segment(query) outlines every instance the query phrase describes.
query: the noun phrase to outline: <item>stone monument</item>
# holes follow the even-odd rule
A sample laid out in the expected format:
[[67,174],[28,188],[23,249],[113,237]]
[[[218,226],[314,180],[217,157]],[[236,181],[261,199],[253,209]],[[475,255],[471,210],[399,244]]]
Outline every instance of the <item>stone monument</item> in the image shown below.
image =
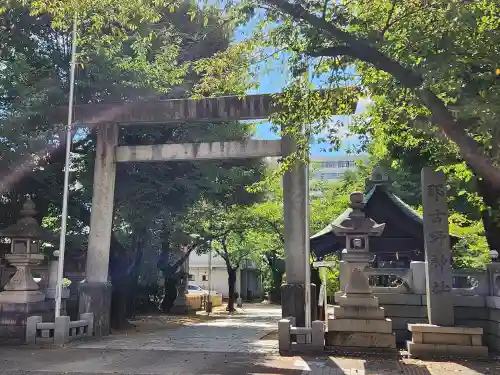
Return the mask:
[[423,224],[425,248],[426,293],[427,311],[429,324],[408,324],[408,328],[412,333],[412,340],[407,343],[409,355],[416,357],[443,355],[474,356],[487,356],[488,348],[482,345],[482,328],[454,327],[454,300],[452,288],[452,261],[449,232],[446,187],[445,175],[441,172],[436,172],[430,168],[423,168],[421,175],[422,182]]
[[11,252],[5,255],[5,259],[16,268],[16,272],[0,294],[0,337],[17,340],[24,342],[27,318],[32,315],[41,315],[51,319],[53,302],[45,300],[45,294],[40,290],[31,273],[31,267],[40,263],[44,260],[44,255],[40,253],[40,240],[52,240],[52,235],[40,227],[34,217],[36,213],[34,204],[29,197],[21,210],[21,218],[14,224],[0,232],[0,236],[11,240]]
[[343,253],[344,270],[347,276],[347,283],[344,293],[337,294],[336,299],[339,305],[334,307],[334,316],[328,319],[328,331],[326,337],[327,346],[347,350],[355,350],[372,348],[377,349],[388,349],[392,350],[396,348],[396,339],[392,329],[392,321],[385,317],[384,309],[379,306],[378,298],[373,294],[364,270],[373,259],[369,252],[369,236],[380,236],[384,230],[385,224],[378,224],[373,220],[367,217],[362,210],[364,206],[363,193],[355,192],[350,195],[351,209],[347,216],[332,224],[332,228],[336,236],[346,236],[346,248]]

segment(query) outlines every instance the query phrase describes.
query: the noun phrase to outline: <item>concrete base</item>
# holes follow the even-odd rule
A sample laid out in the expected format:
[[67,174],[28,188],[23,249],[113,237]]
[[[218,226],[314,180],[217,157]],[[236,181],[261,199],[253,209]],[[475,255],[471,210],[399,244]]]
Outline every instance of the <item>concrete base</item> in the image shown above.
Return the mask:
[[428,358],[438,356],[447,356],[451,357],[455,356],[464,357],[484,357],[488,356],[488,348],[482,345],[483,328],[461,327],[447,327],[428,324],[408,324],[408,330],[412,332],[412,341],[407,341],[407,349],[411,357]]
[[42,316],[43,321],[52,321],[53,319],[54,301],[47,300],[43,301],[26,303],[0,303],[0,342],[4,343],[21,344],[25,343],[27,318],[34,315]]
[[45,300],[45,294],[38,290],[25,291],[13,290],[6,290],[0,293],[0,303],[11,303],[20,304],[29,303],[40,302]]
[[372,295],[343,295],[335,299],[340,306],[349,306],[370,307],[378,307],[379,303],[378,298]]
[[326,335],[326,345],[332,350],[336,348],[344,350],[348,347],[354,351],[358,348],[385,349],[396,350],[396,337],[392,330],[392,320],[385,318],[385,310],[378,306],[378,298],[370,294],[335,294],[335,299],[341,306],[334,306],[334,315],[328,319],[328,331]]
[[178,315],[186,315],[189,313],[189,309],[188,302],[185,296],[178,296],[175,301],[173,307],[171,308],[170,313]]
[[337,347],[368,348],[376,349],[381,348],[392,349],[396,349],[396,338],[394,333],[384,333],[362,332],[341,332],[329,331],[326,335],[326,346],[333,348]]
[[385,311],[383,307],[375,307],[353,306],[333,306],[335,319],[343,318],[366,319],[385,319]]
[[349,332],[379,333],[392,333],[392,320],[387,318],[383,319],[357,319],[343,318],[339,319],[334,317],[334,318],[328,320],[328,331]]
[[[292,317],[296,317],[296,327],[305,327],[305,313],[304,302],[305,298],[304,294],[305,290],[303,284],[284,284],[281,288],[281,294],[282,316],[283,318]],[[311,320],[313,321],[317,319],[317,310],[316,285],[311,283]]]
[[105,336],[110,334],[110,316],[111,308],[112,286],[110,283],[88,283],[87,282],[79,284],[79,314],[88,313],[94,313],[94,326],[93,328],[94,336]]

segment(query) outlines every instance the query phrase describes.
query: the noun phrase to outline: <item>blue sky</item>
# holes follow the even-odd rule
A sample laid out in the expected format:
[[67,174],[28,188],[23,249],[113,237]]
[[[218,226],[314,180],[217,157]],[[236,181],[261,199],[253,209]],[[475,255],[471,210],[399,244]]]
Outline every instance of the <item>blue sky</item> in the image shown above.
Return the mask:
[[[281,56],[281,58],[272,57],[258,64],[255,68],[259,73],[258,75],[259,85],[258,89],[251,90],[247,93],[260,94],[281,92],[286,85],[289,79],[289,75],[286,65],[286,56]],[[346,153],[346,149],[356,143],[356,140],[350,139],[346,139],[343,143],[342,149],[338,151],[328,152],[329,145],[324,143],[316,143],[311,146],[311,154],[316,156],[323,155],[342,155]],[[277,139],[278,137],[271,129],[271,124],[267,122],[257,124],[255,139]],[[258,20],[254,19],[244,26],[237,29],[235,33],[235,41],[239,41],[250,35]],[[334,116],[333,121],[336,122],[340,121],[346,125],[350,120],[350,116]],[[366,107],[368,101],[362,100],[358,104],[357,113],[362,112]],[[318,79],[313,80],[313,84],[319,89],[322,85],[322,81],[319,77]]]

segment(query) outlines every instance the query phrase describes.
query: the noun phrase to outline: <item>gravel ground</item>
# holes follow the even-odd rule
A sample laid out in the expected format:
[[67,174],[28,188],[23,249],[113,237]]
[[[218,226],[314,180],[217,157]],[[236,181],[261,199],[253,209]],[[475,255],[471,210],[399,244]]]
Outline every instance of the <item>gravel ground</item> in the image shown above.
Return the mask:
[[276,322],[281,312],[278,307],[259,305],[247,306],[236,314],[222,314],[216,317],[192,317],[179,319],[155,317],[143,318],[136,329],[99,340],[71,344],[64,348],[0,347],[0,375],[51,375],[56,374],[79,375],[115,374],[148,375],[242,375],[246,374],[261,375],[455,375],[500,375],[500,361],[493,359],[486,361],[422,361],[398,357],[361,355],[356,357],[326,356],[302,356],[280,357],[277,351]]

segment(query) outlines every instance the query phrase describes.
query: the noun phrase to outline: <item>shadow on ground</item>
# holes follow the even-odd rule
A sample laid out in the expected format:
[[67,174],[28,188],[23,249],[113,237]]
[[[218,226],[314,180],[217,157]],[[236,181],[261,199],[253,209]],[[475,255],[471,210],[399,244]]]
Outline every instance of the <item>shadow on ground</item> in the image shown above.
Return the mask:
[[217,317],[197,314],[178,316],[180,315],[154,314],[150,315],[140,315],[133,319],[130,319],[131,326],[124,329],[117,330],[113,330],[112,334],[129,334],[135,332],[152,332],[165,329],[174,329],[179,327],[192,325],[217,319]]
[[331,375],[349,375],[353,374],[374,375],[449,375],[453,374],[476,375],[487,375],[500,374],[500,361],[492,359],[484,360],[455,360],[451,361],[447,360],[421,361],[422,360],[404,358],[397,356],[383,356],[376,357],[372,355],[359,355],[357,356],[343,356],[329,357],[327,362],[330,372],[326,371],[324,373]]
[[99,351],[95,350],[62,348],[58,349],[24,349],[6,350],[0,349],[0,367],[2,374],[28,374],[36,375],[41,374],[48,375],[65,373],[69,375],[74,374],[83,375],[104,374],[108,373],[139,375],[139,374],[162,375],[186,374],[197,375],[207,374],[220,375],[267,374],[288,374],[293,375],[302,373],[301,369],[294,368],[294,363],[275,356],[245,353],[231,353],[199,352],[195,353],[152,350],[145,351],[127,350],[113,350]]

